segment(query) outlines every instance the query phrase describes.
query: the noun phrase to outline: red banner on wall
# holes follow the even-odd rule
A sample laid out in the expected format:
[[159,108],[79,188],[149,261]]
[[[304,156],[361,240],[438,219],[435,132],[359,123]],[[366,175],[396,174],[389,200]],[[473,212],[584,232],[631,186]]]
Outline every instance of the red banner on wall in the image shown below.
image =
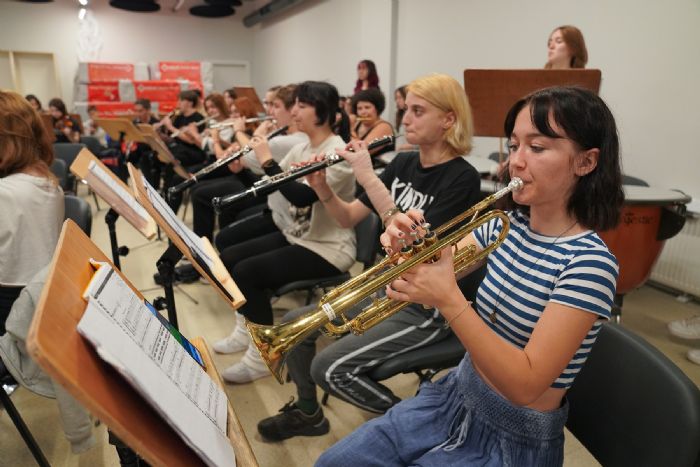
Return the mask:
[[167,114],[171,112],[177,108],[177,101],[168,101],[164,102],[158,102],[157,104],[158,108],[158,112],[161,116]]
[[134,79],[134,64],[95,63],[88,63],[88,77],[90,82],[115,81],[121,79]]
[[202,80],[201,73],[201,62],[194,61],[190,62],[169,61],[167,62],[159,62],[158,66],[160,73],[160,79],[164,80],[185,79],[190,81],[199,82]]
[[87,85],[87,101],[90,102],[96,101],[107,102],[117,102],[120,100],[119,95],[119,89],[118,82],[105,82],[101,83],[91,83]]
[[144,98],[153,101],[177,101],[182,86],[177,82],[159,81],[134,81],[133,83],[136,99]]
[[133,111],[134,105],[133,103],[123,102],[91,102],[90,105],[96,105],[98,116],[104,118],[110,118],[122,116],[128,116],[134,113]]

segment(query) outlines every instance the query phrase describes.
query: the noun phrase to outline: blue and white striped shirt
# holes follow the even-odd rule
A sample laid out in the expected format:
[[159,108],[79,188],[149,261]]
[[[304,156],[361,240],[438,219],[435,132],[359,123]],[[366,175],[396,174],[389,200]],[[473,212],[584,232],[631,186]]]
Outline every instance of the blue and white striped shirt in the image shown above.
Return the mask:
[[[535,233],[529,228],[529,217],[519,212],[515,211],[508,213],[511,222],[510,231],[502,245],[488,256],[487,274],[476,295],[476,311],[490,328],[507,341],[521,348],[525,347],[539,318],[550,301],[597,314],[602,318],[596,321],[564,371],[554,382],[551,387],[558,388],[569,388],[588,357],[604,319],[609,319],[619,270],[617,260],[597,234],[592,231],[555,239]],[[495,219],[473,231],[477,244],[482,248],[494,241],[502,229],[502,220]],[[497,324],[492,323],[489,318],[497,307]]]

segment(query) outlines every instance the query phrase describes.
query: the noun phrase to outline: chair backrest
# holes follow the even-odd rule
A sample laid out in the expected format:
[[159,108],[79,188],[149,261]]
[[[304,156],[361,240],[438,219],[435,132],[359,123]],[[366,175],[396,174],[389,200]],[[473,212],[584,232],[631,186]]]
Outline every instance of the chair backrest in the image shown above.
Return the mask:
[[95,136],[80,136],[80,143],[86,146],[88,150],[93,153],[96,157],[100,155],[101,152],[106,149]]
[[61,159],[55,158],[51,166],[51,170],[53,174],[58,178],[59,184],[64,191],[68,191],[71,187],[68,178],[68,169],[65,161]]
[[90,206],[84,199],[71,195],[64,195],[65,203],[65,219],[72,219],[89,237],[91,233],[92,215]]
[[628,185],[643,186],[648,187],[649,185],[647,182],[639,178],[632,176],[623,174],[622,177],[622,184],[624,185]]
[[373,264],[379,247],[379,238],[381,231],[381,221],[375,213],[371,213],[355,226],[356,237],[357,239],[356,260],[361,263],[367,268]]
[[607,466],[690,466],[699,461],[700,445],[700,390],[674,363],[643,339],[619,325],[604,324],[590,355],[567,395],[570,405],[567,427],[601,464]]
[[70,167],[70,166],[76,158],[78,154],[85,146],[85,145],[78,143],[55,143],[53,145],[56,158],[61,159],[65,161],[67,166]]

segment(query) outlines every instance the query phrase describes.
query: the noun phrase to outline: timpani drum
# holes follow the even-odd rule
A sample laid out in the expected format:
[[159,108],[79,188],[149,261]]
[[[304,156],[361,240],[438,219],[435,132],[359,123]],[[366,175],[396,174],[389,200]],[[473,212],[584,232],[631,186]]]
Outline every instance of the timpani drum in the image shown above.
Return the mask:
[[616,257],[620,266],[620,272],[617,284],[617,294],[622,295],[642,285],[649,278],[651,271],[661,252],[665,241],[674,236],[681,230],[685,221],[685,206],[691,198],[682,192],[641,186],[624,185],[625,199],[619,223],[616,228],[598,233]]

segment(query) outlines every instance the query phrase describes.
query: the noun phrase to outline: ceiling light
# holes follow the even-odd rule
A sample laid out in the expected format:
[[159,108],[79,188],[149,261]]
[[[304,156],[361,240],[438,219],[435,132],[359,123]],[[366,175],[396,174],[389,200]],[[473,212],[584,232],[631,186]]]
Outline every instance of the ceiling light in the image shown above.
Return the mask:
[[78,0],[81,6],[87,6],[88,2],[88,0]]
[[230,16],[234,14],[235,10],[229,6],[223,5],[208,5],[198,5],[190,8],[189,11],[191,15],[196,16],[210,18],[218,18]]
[[80,8],[78,17],[81,22],[85,17],[86,13],[87,10],[84,8]]
[[130,11],[141,12],[152,12],[160,10],[160,6],[153,0],[110,0],[110,5],[113,7]]

